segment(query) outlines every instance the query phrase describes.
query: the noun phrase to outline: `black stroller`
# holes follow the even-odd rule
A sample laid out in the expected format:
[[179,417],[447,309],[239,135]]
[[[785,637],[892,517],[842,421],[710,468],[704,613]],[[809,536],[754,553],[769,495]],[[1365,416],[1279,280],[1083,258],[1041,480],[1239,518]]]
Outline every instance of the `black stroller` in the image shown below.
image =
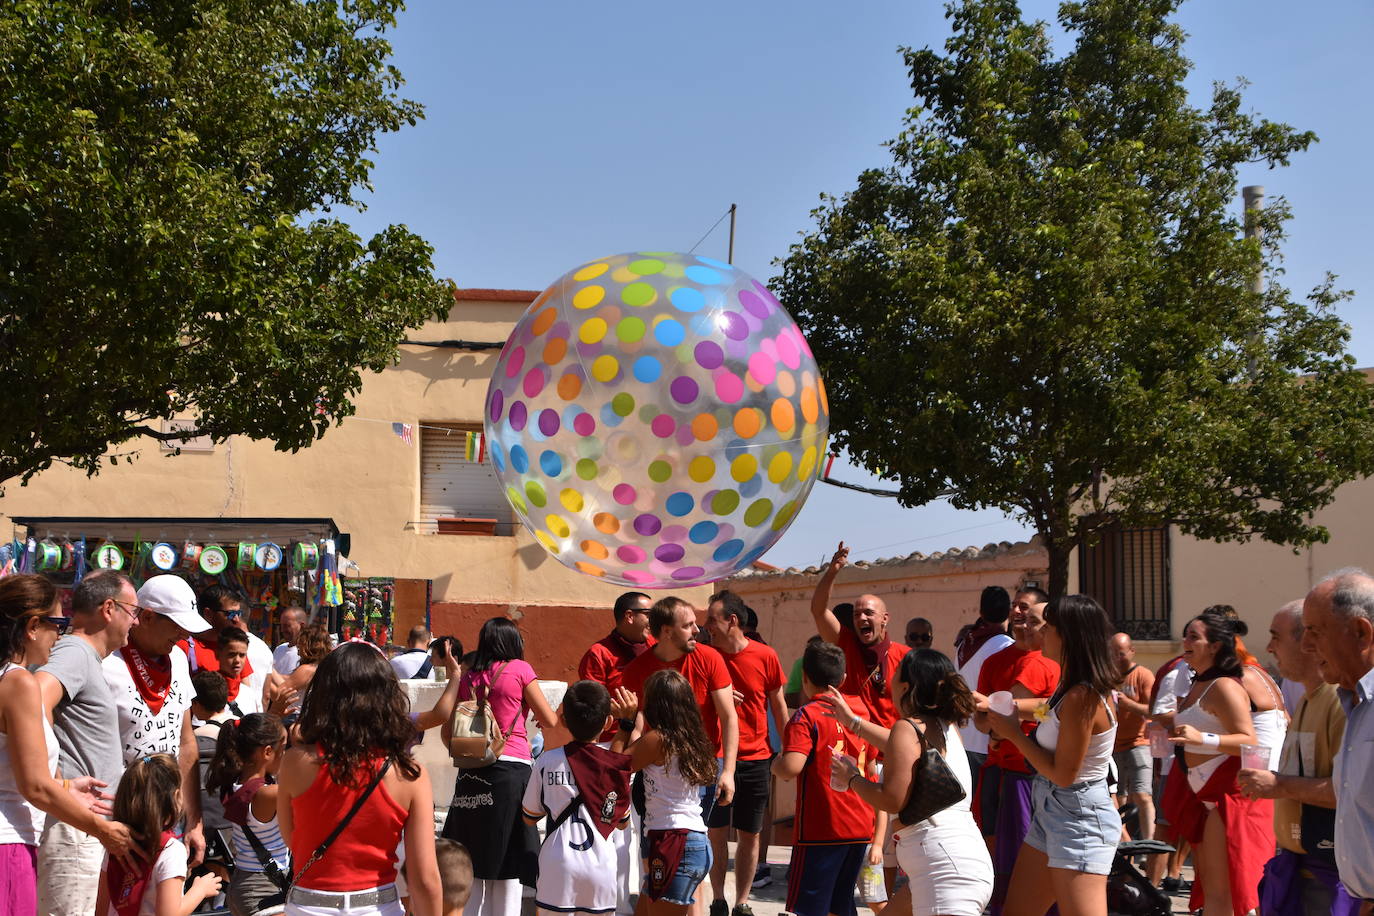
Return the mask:
[[1168,844],[1153,840],[1134,840],[1119,844],[1112,867],[1108,877],[1107,900],[1109,916],[1170,916],[1172,909],[1171,898],[1162,890],[1153,886],[1145,876],[1140,873],[1131,860],[1133,856],[1152,853],[1170,853],[1174,848]]

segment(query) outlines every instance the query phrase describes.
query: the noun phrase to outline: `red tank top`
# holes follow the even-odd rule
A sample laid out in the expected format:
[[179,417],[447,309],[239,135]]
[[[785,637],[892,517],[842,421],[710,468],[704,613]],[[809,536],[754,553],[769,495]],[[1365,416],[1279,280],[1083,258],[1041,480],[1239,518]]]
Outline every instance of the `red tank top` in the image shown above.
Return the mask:
[[[301,877],[300,887],[322,891],[349,892],[388,885],[396,880],[397,850],[408,813],[389,795],[383,780],[323,856]],[[293,830],[291,850],[296,868],[303,866],[370,782],[380,762],[374,759],[364,765],[358,787],[344,787],[333,781],[327,765],[322,765],[314,781],[305,793],[292,799]]]

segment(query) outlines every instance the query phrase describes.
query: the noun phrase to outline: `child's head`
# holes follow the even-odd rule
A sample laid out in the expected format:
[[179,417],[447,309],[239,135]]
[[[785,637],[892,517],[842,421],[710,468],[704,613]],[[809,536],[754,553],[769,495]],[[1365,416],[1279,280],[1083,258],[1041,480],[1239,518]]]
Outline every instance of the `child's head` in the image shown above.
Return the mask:
[[243,630],[232,626],[221,629],[216,654],[222,672],[226,678],[235,678],[241,676],[247,662],[249,643],[247,635]]
[[712,785],[717,780],[715,748],[706,734],[693,690],[683,675],[671,668],[654,672],[645,682],[643,715],[648,728],[658,733],[667,759],[676,761],[679,771],[693,785]]
[[837,687],[843,682],[845,675],[845,657],[842,649],[835,645],[823,642],[808,644],[804,652],[802,661],[803,693],[808,698],[823,692],[831,686]]
[[580,742],[594,742],[606,727],[610,712],[610,696],[603,684],[590,680],[581,680],[567,687],[560,710],[563,719],[574,739]]
[[243,781],[241,776],[250,766],[265,765],[265,772],[272,773],[279,767],[286,740],[286,731],[280,719],[272,714],[252,713],[239,720],[226,721],[221,727],[215,753],[209,764],[206,776],[206,790],[221,796],[232,792],[235,784]]
[[473,868],[471,856],[465,846],[455,841],[447,839],[438,839],[435,844],[437,861],[441,880],[443,903],[443,916],[459,916],[468,902],[473,881]]
[[195,692],[192,702],[192,711],[194,716],[203,720],[207,720],[223,711],[228,703],[228,685],[223,675],[216,671],[200,667],[191,676],[192,685]]
[[181,774],[174,758],[165,753],[138,758],[127,767],[117,789],[113,805],[113,819],[126,825],[140,846],[147,850],[156,850],[162,833],[176,823],[182,813],[180,797]]

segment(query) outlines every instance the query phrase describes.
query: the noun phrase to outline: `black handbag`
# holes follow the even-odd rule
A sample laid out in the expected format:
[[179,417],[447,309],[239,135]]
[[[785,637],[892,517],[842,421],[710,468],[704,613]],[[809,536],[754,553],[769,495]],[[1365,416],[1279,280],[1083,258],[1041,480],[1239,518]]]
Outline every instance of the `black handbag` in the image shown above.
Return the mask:
[[908,826],[918,823],[946,809],[967,797],[967,793],[941,752],[931,747],[921,729],[917,728],[916,732],[922,749],[922,754],[913,767],[911,790],[906,804],[897,816],[902,824]]

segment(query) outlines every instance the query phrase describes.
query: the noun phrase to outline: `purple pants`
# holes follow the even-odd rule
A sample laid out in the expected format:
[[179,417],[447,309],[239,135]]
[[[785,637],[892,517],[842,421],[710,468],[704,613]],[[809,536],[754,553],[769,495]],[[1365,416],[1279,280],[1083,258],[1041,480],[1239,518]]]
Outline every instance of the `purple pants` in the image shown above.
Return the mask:
[[990,905],[990,916],[1001,916],[1015,863],[1030,826],[1032,815],[1032,775],[1003,769],[1001,773],[1000,797],[997,811],[992,858],[994,870],[994,887]]
[[17,843],[0,845],[0,916],[31,916],[37,911],[36,878],[36,847]]

